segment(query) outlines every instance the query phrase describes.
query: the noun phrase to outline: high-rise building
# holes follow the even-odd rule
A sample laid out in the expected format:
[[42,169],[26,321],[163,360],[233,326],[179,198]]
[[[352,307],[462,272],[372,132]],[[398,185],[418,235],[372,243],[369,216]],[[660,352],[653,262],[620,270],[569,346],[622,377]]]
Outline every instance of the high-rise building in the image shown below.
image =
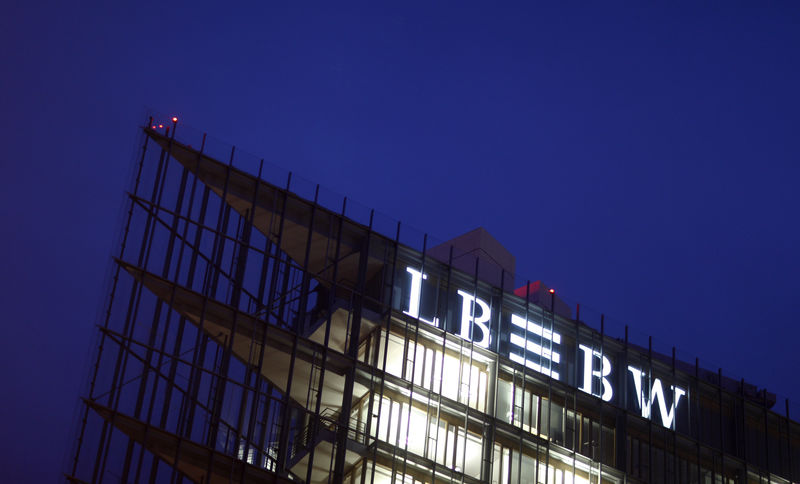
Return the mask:
[[786,483],[800,480],[800,425],[775,410],[775,395],[721,374],[606,334],[581,321],[581,314],[538,281],[514,285],[514,257],[482,228],[445,243],[429,246],[427,236],[411,242],[400,224],[390,225],[342,199],[332,202],[318,186],[309,190],[260,163],[243,162],[232,147],[226,153],[172,123],[144,126],[96,346],[74,443],[64,475],[71,482],[132,482],[481,483]]

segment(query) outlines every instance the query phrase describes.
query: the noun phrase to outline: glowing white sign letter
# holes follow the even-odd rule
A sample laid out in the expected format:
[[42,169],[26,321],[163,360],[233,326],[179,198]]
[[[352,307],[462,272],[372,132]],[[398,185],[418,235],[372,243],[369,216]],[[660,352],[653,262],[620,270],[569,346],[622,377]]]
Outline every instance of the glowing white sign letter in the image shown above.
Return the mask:
[[656,400],[658,401],[662,425],[668,428],[673,428],[675,412],[681,397],[686,393],[684,389],[671,385],[670,388],[674,394],[674,400],[672,405],[667,411],[665,398],[661,381],[657,378],[655,378],[651,387],[648,399],[642,388],[643,371],[628,365],[628,370],[632,373],[634,381],[635,390],[639,399],[642,416],[649,419],[651,416],[652,401]]
[[[584,359],[583,384],[580,388],[584,392],[595,395],[592,391],[592,378],[599,378],[602,385],[602,392],[601,399],[604,401],[610,401],[613,396],[613,390],[609,381],[606,377],[610,374],[612,369],[609,359],[605,356],[589,347],[579,343],[579,348],[584,352]],[[593,358],[601,359],[601,370],[593,370]]]
[[403,313],[426,323],[438,327],[439,323],[439,319],[435,317],[432,321],[425,320],[419,316],[420,305],[422,285],[422,280],[427,279],[427,275],[410,267],[405,268],[411,275],[410,299],[409,304],[409,309]]
[[[485,301],[459,289],[458,293],[462,298],[462,308],[461,317],[460,336],[469,341],[474,341],[471,336],[473,325],[478,327],[482,333],[482,337],[479,341],[475,341],[476,344],[485,348],[489,348],[490,338],[489,328],[484,323],[490,320],[491,312],[489,306]],[[475,306],[480,306],[481,310],[480,315],[476,315]]]
[[[549,375],[553,378],[559,379],[559,373],[552,368],[554,362],[556,364],[560,363],[560,355],[553,345],[560,345],[561,341],[561,337],[559,333],[546,329],[532,321],[528,321],[524,318],[512,313],[511,320],[512,324],[527,331],[527,336],[525,337],[513,333],[509,335],[509,341],[511,344],[536,354],[540,356],[541,364],[534,362],[514,353],[509,353],[509,358],[534,370],[544,374]],[[541,337],[542,344],[535,343],[535,337],[530,337],[531,334]],[[532,340],[527,340],[529,336]],[[548,345],[546,341],[550,342]]]

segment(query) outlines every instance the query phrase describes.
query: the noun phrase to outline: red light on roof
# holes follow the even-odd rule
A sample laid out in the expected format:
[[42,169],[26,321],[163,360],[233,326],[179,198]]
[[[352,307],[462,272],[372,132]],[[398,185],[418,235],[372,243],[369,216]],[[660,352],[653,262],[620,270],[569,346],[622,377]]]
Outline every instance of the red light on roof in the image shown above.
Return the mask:
[[554,295],[555,291],[554,289],[550,289],[549,291],[552,295],[553,293]]
[[173,122],[177,122],[178,120],[178,118],[177,117],[173,117],[172,120]]
[[159,128],[163,128],[163,125],[161,124],[158,125]]

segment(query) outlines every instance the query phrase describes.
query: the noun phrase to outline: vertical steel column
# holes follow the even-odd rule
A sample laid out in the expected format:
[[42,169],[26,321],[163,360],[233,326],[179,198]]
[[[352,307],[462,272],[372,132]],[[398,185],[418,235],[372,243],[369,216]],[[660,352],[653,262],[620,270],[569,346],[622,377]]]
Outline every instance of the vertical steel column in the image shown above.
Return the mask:
[[[292,404],[291,393],[295,363],[297,355],[298,340],[300,336],[300,327],[298,318],[298,322],[292,330],[292,347],[289,370],[287,377],[287,387],[283,399],[284,406],[281,419],[280,442],[278,457],[279,462],[278,467],[280,473],[286,472],[287,458],[287,451],[290,414]],[[303,267],[301,268],[303,281],[301,290],[301,294],[305,287],[305,281],[307,277],[308,261],[313,232],[314,216],[317,207],[318,187],[317,188],[308,227],[308,232]],[[288,280],[291,269],[291,263],[287,256],[287,260],[284,275],[279,314],[283,317],[286,301],[288,286]],[[288,205],[288,189],[291,178],[291,173],[287,185],[287,193],[286,202]]]
[[789,401],[787,397],[785,400],[785,419],[787,430],[787,446],[788,468],[788,475],[790,479],[795,479],[793,464],[791,437],[791,428],[792,422],[790,418],[789,411]]
[[617,364],[621,370],[617,379],[617,383],[622,389],[622,395],[617,395],[617,401],[620,402],[621,409],[616,418],[616,439],[617,451],[616,455],[617,463],[617,468],[623,470],[629,470],[627,465],[629,455],[627,426],[628,428],[628,410],[629,406],[628,397],[628,362],[629,358],[628,351],[628,325],[625,325],[624,334],[624,344],[623,351]]
[[[365,289],[367,268],[369,257],[370,241],[372,234],[372,229],[374,210],[372,210],[368,229],[360,251],[356,291],[354,297],[354,304],[353,321],[347,356],[352,363],[352,367],[348,369],[345,380],[342,407],[339,418],[340,430],[337,434],[336,451],[336,458],[334,470],[334,482],[342,482],[344,477],[344,468],[347,445],[347,433],[346,429],[352,404],[352,396],[355,379],[355,371],[358,353],[359,339],[363,306],[365,298]],[[341,431],[342,427],[346,430]]]
[[[548,393],[547,402],[547,426],[548,424],[547,434],[549,438],[546,444],[546,450],[545,461],[546,465],[545,470],[545,482],[548,482],[550,449],[552,440],[551,430],[552,426],[552,364],[551,362],[547,382],[547,389]],[[550,310],[551,322],[550,330],[552,335],[555,323],[554,300],[555,297],[554,292],[551,292]],[[544,328],[545,315],[543,315],[543,326]],[[540,356],[540,363],[541,361],[541,354]]]
[[724,434],[723,400],[722,391],[722,368],[718,368],[717,394],[718,400],[719,422],[719,444],[720,454],[721,476],[724,481],[725,477],[724,454],[725,445]]
[[[200,388],[202,376],[206,371],[203,367],[209,338],[205,331],[205,318],[208,301],[215,294],[216,280],[213,274],[219,274],[220,257],[216,257],[219,248],[220,230],[220,225],[228,222],[222,222],[223,214],[225,210],[230,171],[227,170],[225,179],[216,226],[214,230],[214,240],[211,253],[206,263],[206,268],[201,291],[203,297],[193,355],[192,370],[190,377],[188,397],[184,399],[185,405],[182,411],[181,425],[185,425],[185,436],[191,436],[196,408],[199,404],[198,395]],[[201,250],[200,246],[203,229],[202,225],[208,205],[210,190],[206,184],[201,207],[201,221],[197,228],[192,266],[194,265]],[[212,407],[208,418],[212,421],[210,431],[206,438],[207,445],[212,449],[217,445],[211,437],[213,430],[216,410]],[[211,385],[209,392],[214,391],[214,382],[225,377],[213,369],[209,373],[211,377]],[[198,154],[196,165],[197,172],[199,172],[202,155]],[[206,473],[210,475],[213,459],[210,458]],[[190,267],[192,279],[188,279],[188,284],[192,283],[194,272],[194,267]],[[234,153],[234,148],[231,152],[231,163]]]
[[[438,446],[439,435],[441,424],[442,389],[444,373],[444,361],[446,348],[447,336],[446,330],[448,322],[447,317],[449,313],[449,309],[451,289],[452,285],[453,259],[454,246],[450,244],[447,267],[447,279],[445,293],[446,295],[444,313],[445,318],[441,320],[442,322],[442,359],[441,370],[442,374],[439,380],[439,384],[438,388],[434,390],[437,400],[436,413],[436,441]],[[438,464],[438,447],[433,462],[433,468],[431,469],[432,483],[430,484],[435,484],[436,480],[436,471]],[[445,428],[445,441],[447,431]],[[446,460],[444,465],[446,468]]]
[[[600,475],[599,480],[602,480],[604,454],[603,440],[604,416],[604,409],[605,403],[602,397],[602,387],[603,383],[601,379],[601,394],[599,406],[600,407],[599,430],[599,442],[598,446],[599,456],[599,464]],[[602,369],[604,358],[604,338],[605,334],[604,315],[605,314],[601,313],[600,324],[600,355],[601,353],[600,362],[601,367],[600,371],[602,375]]]
[[[652,450],[653,442],[653,436],[652,411],[647,420],[648,430],[648,460],[649,482],[653,483],[653,454]],[[648,372],[647,389],[643,390],[649,399],[652,393],[652,336],[648,336]],[[637,397],[640,399],[640,406],[644,406],[644,394]],[[652,410],[652,402],[648,400],[650,405]]]
[[[151,423],[153,409],[157,392],[159,371],[162,365],[164,350],[171,320],[171,313],[168,309],[172,307],[174,295],[174,285],[170,292],[170,297],[163,335],[156,366],[151,364],[164,302],[159,298],[157,299],[145,357],[143,363],[143,372],[141,379],[139,393],[134,414],[135,418],[140,419],[149,377],[151,370],[156,370],[153,383],[154,387],[150,399],[145,420],[148,426],[145,430],[145,439]],[[188,175],[187,171],[184,167],[182,175],[170,232],[165,259],[162,269],[162,277],[167,278],[173,254],[178,222],[185,190],[186,182]],[[137,466],[134,481],[139,483],[144,456],[145,447],[141,446]],[[158,221],[158,213],[162,206],[161,198],[163,194],[163,184],[155,207],[151,206],[150,210],[155,212],[154,216]],[[154,459],[151,465],[151,474],[155,474],[155,469],[158,461]],[[176,120],[173,124],[173,139],[177,122]],[[132,440],[129,444],[129,450],[133,450]],[[165,167],[164,184],[166,180],[166,169]],[[169,388],[171,382],[167,382]]]
[[232,166],[235,153],[235,146],[232,146],[228,166],[226,170],[222,196],[220,198],[220,207],[217,218],[217,223],[215,229],[214,242],[210,259],[214,260],[213,265],[207,273],[207,277],[210,283],[208,295],[214,299],[224,302],[226,298],[218,297],[217,294],[219,279],[222,272],[222,264],[230,215],[231,206],[227,201]]
[[[377,417],[377,421],[376,437],[373,446],[370,482],[374,481],[376,467],[377,451],[377,441],[381,439],[379,433],[380,427],[379,422],[383,417],[382,413],[386,368],[388,354],[389,340],[391,332],[391,323],[393,308],[394,285],[396,281],[396,270],[399,248],[399,240],[401,224],[398,220],[396,231],[396,235],[393,244],[393,249],[391,275],[391,282],[392,286],[389,292],[388,308],[386,312],[386,337],[384,341],[383,356],[380,368],[373,368],[371,372],[371,381],[377,372],[380,379],[378,401],[378,411],[377,415],[373,415],[374,405],[374,396],[371,395],[368,406],[368,421],[366,429],[367,436],[371,435],[371,426],[373,418]],[[362,473],[362,484],[364,484],[366,473]],[[371,385],[370,392],[374,393]]]
[[[332,269],[332,274],[331,287],[328,294],[328,315],[326,319],[322,353],[321,360],[321,371],[318,386],[314,414],[310,422],[310,430],[309,435],[315,436],[321,408],[322,394],[324,390],[324,380],[333,313],[332,309],[335,305],[336,299],[339,257],[340,259],[341,236],[343,228],[343,219],[346,206],[346,197],[343,201],[342,212],[341,216],[337,218],[339,223],[336,238],[334,261]],[[311,482],[311,477],[316,446],[312,446],[308,455],[308,464],[306,478],[306,483]],[[347,433],[347,427],[343,430]],[[314,383],[310,382],[310,386]]]
[[[121,394],[122,380],[126,371],[129,353],[130,342],[133,337],[142,291],[142,284],[135,282],[132,288],[124,327],[122,333],[122,339],[115,366],[114,376],[108,396],[109,407],[114,411],[109,419],[104,422],[101,442],[105,442],[98,450],[98,454],[93,475],[93,482],[99,478],[102,483],[102,477],[110,448],[114,422]],[[167,150],[162,149],[150,199],[151,204],[155,205],[160,198],[160,191],[164,188],[161,179],[163,173],[165,178],[167,161],[170,155],[173,139],[170,137]],[[143,238],[143,244],[140,248],[137,266],[146,267],[149,257],[154,230],[153,213],[148,211]],[[133,442],[129,439],[128,444],[128,449],[123,470],[123,477],[127,480],[127,471],[129,467]],[[169,135],[169,127],[165,132]]]
[[[312,205],[307,234],[304,257],[301,270],[302,271],[299,304],[296,316],[296,324],[294,325],[293,346],[294,352],[292,366],[294,365],[294,360],[297,356],[296,351],[298,339],[300,338],[304,325],[309,287],[311,278],[309,275],[309,262],[318,205],[319,190],[320,186],[317,184],[315,190],[314,200]],[[307,471],[307,482],[310,482],[311,471],[313,467],[313,458],[314,454],[312,445],[312,450],[309,456]],[[313,353],[311,363],[311,372],[313,376],[314,369],[316,352]],[[311,428],[315,429],[315,421],[317,414],[311,418]],[[289,401],[291,401],[291,394],[287,385],[287,395],[289,395]],[[306,412],[306,406],[309,402],[305,402],[303,406],[303,411]],[[313,384],[313,381],[309,381],[309,390]],[[337,431],[341,431],[340,427]]]
[[[171,310],[174,300],[175,285],[170,291],[170,299],[168,303],[166,320],[162,340],[158,354],[157,362],[155,367],[151,366],[152,356],[152,348],[155,344],[156,323],[160,318],[160,314],[162,310],[162,300],[158,299],[154,316],[154,325],[151,331],[151,337],[148,346],[145,369],[140,392],[143,396],[147,376],[151,368],[155,369],[154,389],[151,394],[150,402],[148,406],[146,421],[150,425],[156,400],[159,371],[162,366],[172,314]],[[168,279],[179,223],[188,175],[188,169],[183,168],[175,209],[167,247],[167,252],[162,270],[162,278]],[[143,466],[144,448],[141,449],[134,481],[139,482],[141,470]],[[166,390],[165,405],[168,406],[174,379],[166,381]],[[154,454],[152,461],[150,477],[151,481],[155,479],[158,462],[157,458]],[[181,261],[179,257],[176,266],[176,274],[179,270]],[[166,423],[166,414],[162,413],[161,421]],[[173,124],[173,134],[177,124],[177,120]],[[161,423],[160,427],[164,429],[165,423]]]
[[[194,343],[188,390],[184,400],[180,414],[178,434],[184,437],[190,437],[195,411],[193,402],[197,401],[202,371],[198,369],[200,362],[204,361],[208,338],[204,331],[206,298],[204,297],[202,305],[200,318]],[[187,287],[191,287],[195,274],[203,229],[202,225],[205,220],[209,197],[211,190],[205,185],[202,197],[198,224],[195,234],[195,242],[188,273],[186,278]],[[201,289],[205,292],[205,283]]]
[[[257,446],[255,455],[255,459],[261,460],[260,455],[264,455],[265,465],[269,453],[265,449],[265,438],[268,416],[275,407],[272,401],[272,384],[263,377],[263,364],[269,323],[269,314],[267,314],[263,325],[259,351],[257,356],[258,364],[256,370],[256,386],[251,405],[252,411],[248,431],[249,438],[246,452],[249,452],[250,441],[254,441]],[[267,277],[267,273],[272,257],[273,244],[269,232],[272,224],[271,219],[265,234],[265,244],[259,280],[259,284],[255,306],[255,314],[261,310],[259,306],[263,306],[264,295]],[[264,409],[264,415],[258,438],[253,437],[254,429],[259,410],[259,403],[263,394],[265,396]],[[257,184],[262,185],[262,174],[264,159],[260,160]],[[257,209],[257,203],[253,208],[252,220],[254,221]],[[259,391],[263,382],[266,386],[265,392]],[[261,323],[259,319],[255,317],[256,323]],[[272,261],[273,265],[277,262]]]
[[283,192],[283,202],[281,206],[281,210],[278,229],[277,240],[275,244],[275,255],[273,258],[271,276],[269,287],[267,294],[267,301],[264,307],[265,315],[265,320],[269,325],[270,317],[275,313],[276,324],[280,324],[281,310],[277,312],[273,306],[276,302],[278,287],[278,280],[280,276],[282,268],[285,264],[284,271],[288,273],[291,265],[283,261],[289,257],[283,252],[282,247],[286,213],[286,207],[288,203],[292,172],[288,173],[286,188]]
[[764,424],[764,447],[765,449],[764,454],[765,460],[763,468],[768,474],[771,472],[770,465],[769,438],[768,410],[767,391],[765,387],[762,391],[763,391],[763,402]]
[[[180,452],[182,440],[191,434],[192,423],[199,385],[199,381],[202,376],[202,371],[197,368],[196,363],[204,359],[206,337],[203,331],[206,301],[204,297],[201,310],[201,315],[193,348],[193,353],[189,381],[187,385],[187,389],[182,398],[178,419],[176,433],[179,439],[174,458],[175,462],[171,477],[171,483],[179,479],[183,481],[183,477],[178,475],[177,465],[180,460]],[[200,246],[210,191],[208,186],[204,185],[203,192],[200,202],[200,212],[195,223],[191,219],[194,193],[198,177],[194,176],[190,207],[184,231],[184,242],[188,235],[188,228],[190,223],[195,225],[194,245],[188,245],[192,250],[186,277],[186,287],[192,287],[200,250]],[[195,164],[197,172],[203,156],[207,136],[204,132],[200,149],[197,154]],[[177,358],[181,341],[176,339],[174,353]],[[177,369],[177,363],[173,363],[170,371],[174,374]],[[180,276],[176,270],[175,278],[176,284]],[[185,318],[181,318],[182,324],[181,328],[185,326]]]
[[[286,208],[288,204],[292,173],[289,171],[285,190],[281,192],[283,196],[277,238],[275,245],[275,255],[272,259],[272,267],[270,283],[265,307],[266,309],[264,331],[262,339],[262,356],[266,344],[269,322],[274,310],[273,305],[275,301],[279,274],[284,256],[282,248],[286,214]],[[278,414],[275,418],[280,420],[276,472],[280,474],[285,474],[285,463],[287,455],[288,433],[289,391],[293,372],[294,358],[296,354],[296,337],[293,341],[289,372],[287,376],[287,389],[279,404],[271,400],[270,407],[278,409],[273,411]],[[289,271],[288,263],[285,270]],[[267,230],[271,231],[271,224]],[[276,323],[280,323],[276,317]],[[270,234],[265,234],[269,238]],[[287,416],[286,421],[283,416]]]
[[[186,320],[183,316],[179,315],[179,324],[175,341],[173,346],[170,366],[168,377],[171,384],[167,386],[166,393],[161,411],[162,415],[159,427],[166,429],[173,387],[177,387],[175,380],[180,353],[180,349],[186,325]],[[197,182],[197,178],[193,177],[188,204],[188,208],[183,233],[181,237],[182,241],[177,259],[178,259],[173,278],[173,282],[177,285],[179,280],[181,264],[183,257],[184,248],[188,245],[187,240],[189,226],[192,222],[191,218],[192,213]],[[151,483],[155,483],[158,460],[158,456],[154,455],[150,480]],[[175,465],[178,461],[180,444],[182,436],[178,433],[179,443],[176,447]],[[188,173],[188,169],[184,168],[184,173]],[[174,297],[174,288],[170,296]],[[180,419],[178,419],[178,427],[180,427]],[[203,139],[202,152],[205,139]],[[190,265],[190,271],[194,268]],[[173,469],[173,480],[175,474]]]
[[[465,407],[466,409],[463,422],[464,440],[464,451],[460,465],[461,472],[460,482],[464,482],[466,463],[466,446],[468,438],[468,427],[470,411],[470,385],[472,381],[473,361],[475,343],[474,342],[474,333],[470,330],[471,339],[469,342],[469,354],[468,363],[469,371],[467,375],[467,391]],[[475,300],[473,303],[473,314],[478,307],[477,300],[478,295],[479,265],[480,259],[476,257],[475,265],[474,284],[474,293]],[[463,391],[463,342],[462,344],[462,350],[459,356],[459,396]],[[456,443],[456,452],[455,456],[457,456],[458,443],[458,435],[456,431],[455,439]],[[492,322],[490,317],[489,328],[491,328]],[[492,313],[490,305],[490,314]],[[474,329],[474,324],[471,329]]]
[[[627,368],[629,360],[629,330],[628,325],[625,325],[624,356],[624,367],[623,369],[625,377],[623,379],[623,391],[625,423],[625,432],[627,433],[628,416],[629,400],[628,402]],[[632,447],[633,445],[633,440],[631,437],[631,459],[630,457],[631,465],[630,469],[632,473],[634,467]],[[637,454],[639,461],[637,465],[640,471],[641,465],[641,450]],[[626,454],[627,452],[627,436],[626,434]],[[638,470],[635,474],[642,474]]]
[[[230,206],[227,201],[227,197],[230,180],[231,168],[235,152],[235,145],[231,149],[229,164],[226,170],[223,193],[220,199],[220,207],[217,218],[217,224],[215,228],[214,242],[210,259],[215,260],[213,266],[209,266],[206,274],[211,286],[205,296],[215,300],[221,300],[217,295],[217,289],[220,276],[225,243],[230,214]],[[217,370],[218,374],[213,376],[209,395],[210,399],[213,393],[213,405],[209,405],[211,411],[208,432],[206,438],[207,446],[212,449],[216,449],[216,444],[225,388],[228,378],[227,373],[230,356],[230,348],[235,338],[237,318],[235,311],[230,336],[222,345],[217,344],[216,356],[222,350],[222,359]],[[212,473],[213,459],[208,461],[207,472],[208,476]],[[217,356],[213,364],[217,367]]]
[[[525,345],[523,352],[521,395],[522,401],[522,414],[520,417],[520,430],[524,425],[524,419],[526,412],[525,405],[525,388],[527,384],[527,366],[524,362],[527,355],[527,344],[528,336],[527,323],[530,313],[530,293],[531,281],[527,279],[526,284],[525,311],[525,335],[523,340]],[[537,431],[537,438],[541,433],[541,426],[540,421],[543,420],[539,409],[543,408],[540,395],[536,395],[536,414],[537,421],[533,423]],[[536,454],[534,474],[534,480],[538,482],[539,469],[540,465],[540,449],[539,438],[535,439],[536,444]],[[512,427],[516,409],[515,404],[516,392],[516,371],[515,369],[512,381]],[[518,482],[521,482],[521,462],[523,447],[523,443],[522,432],[519,433],[518,444],[520,459],[520,464],[518,467]],[[542,311],[542,344],[544,337],[544,321],[545,323],[544,311]],[[530,401],[532,406],[534,405],[533,400],[533,390],[532,388]],[[533,420],[532,409],[526,411],[530,413],[529,420]],[[539,355],[539,365],[541,369],[541,355]]]
[[[254,223],[261,182],[261,176],[263,165],[263,158],[259,165],[258,174],[254,181],[253,195],[251,201],[249,212],[239,217],[243,224],[241,238],[237,237],[238,255],[236,265],[236,272],[230,271],[234,279],[234,286],[231,304],[235,310],[239,310],[240,296],[243,286],[244,272],[249,252],[251,248],[250,241],[251,233]],[[262,364],[259,360],[258,373],[253,373],[252,362],[248,360],[245,364],[246,371],[239,408],[236,431],[236,452],[241,444],[243,437],[244,415],[247,410],[247,394],[251,381],[253,395],[246,435],[244,441],[242,460],[247,463],[253,434],[252,436],[259,395],[260,382],[262,381],[260,369]],[[253,333],[250,337],[250,355],[254,344],[257,328],[254,324]],[[246,472],[242,471],[239,482],[244,482]]]
[[702,479],[701,472],[701,458],[700,435],[700,419],[702,415],[700,398],[699,367],[699,358],[696,357],[695,362],[695,384],[697,388],[697,408],[695,424],[696,448],[696,460],[697,458],[696,466],[698,483]]
[[[410,381],[409,406],[409,416],[406,423],[406,436],[410,435],[409,434],[412,408],[412,404],[414,393],[414,378],[416,366],[419,332],[419,318],[414,324],[414,355],[411,367],[411,373],[410,378],[405,378]],[[423,244],[421,265],[420,272],[424,275],[425,267],[428,235],[426,232],[423,237]],[[408,437],[406,440],[404,450],[402,469],[402,474],[405,480],[405,474],[407,469],[408,451]],[[407,352],[408,342],[408,326],[406,323],[406,341],[404,344]],[[404,355],[404,364],[403,373],[404,375],[407,359]],[[424,362],[425,352],[423,349],[423,360]],[[393,470],[394,472],[395,463],[393,459]],[[426,426],[427,424],[427,409],[426,411]]]
[[[577,400],[578,390],[574,390],[572,393],[574,417],[576,422],[575,425],[575,434],[573,438],[574,446],[572,464],[572,468],[573,482],[575,477],[577,456],[582,446],[582,434],[581,430],[583,423],[583,417],[578,417],[577,404]],[[575,347],[573,363],[573,382],[576,389],[580,386],[578,380],[578,360],[580,332],[580,304],[576,303],[576,314],[574,327],[575,329]]]
[[742,459],[744,462],[744,471],[745,483],[747,478],[748,472],[747,445],[747,426],[745,412],[746,412],[745,393],[745,381],[743,377],[741,379],[738,398],[741,411],[741,427],[743,435],[741,439],[737,439],[737,445],[741,440],[742,454]]
[[676,373],[676,349],[673,345],[672,350],[671,370],[673,385],[673,397],[675,417],[673,422],[672,437],[673,449],[672,447],[673,459],[673,484],[677,484],[679,471],[678,467],[677,436],[677,407],[676,390],[677,386]]
[[[245,456],[249,450],[251,441],[257,445],[254,458],[261,462],[260,455],[264,455],[265,464],[268,454],[264,448],[264,443],[269,411],[275,407],[272,403],[272,384],[263,377],[264,354],[269,324],[269,314],[267,314],[261,330],[260,348],[257,356],[258,362],[255,373],[255,384],[256,390],[253,394],[250,417],[247,434],[249,436],[245,450]],[[259,275],[258,293],[255,303],[256,314],[260,310],[259,305],[263,305],[264,294],[273,245],[269,232],[271,221],[264,236],[265,240],[263,258],[261,264],[261,271]],[[255,426],[259,410],[259,403],[263,394],[266,398],[264,404],[264,422],[261,426],[261,431],[258,438],[254,438]],[[256,182],[260,188],[263,182],[261,176],[264,165],[263,157],[258,166],[258,176]],[[254,223],[258,205],[258,194],[253,198],[253,211],[251,215],[251,223]],[[266,383],[266,391],[261,393],[261,383]],[[258,318],[255,318],[257,324],[261,322]]]
[[[496,403],[497,387],[497,376],[498,358],[495,354],[493,358],[494,368],[494,390],[491,400],[491,406],[485,404],[485,409],[484,413],[490,420],[491,424],[487,425],[486,417],[482,417],[483,422],[482,443],[482,458],[479,473],[481,479],[485,482],[489,482],[491,478],[491,473],[493,461],[493,448],[495,429],[494,423],[497,405]],[[505,282],[506,272],[504,268],[501,268],[501,279],[499,309],[497,313],[497,333],[499,334],[502,329],[502,311],[505,299]],[[487,380],[487,394],[484,399],[489,400],[489,393],[488,391],[489,383]],[[499,354],[499,340],[496,347]],[[492,323],[490,320],[490,329]]]

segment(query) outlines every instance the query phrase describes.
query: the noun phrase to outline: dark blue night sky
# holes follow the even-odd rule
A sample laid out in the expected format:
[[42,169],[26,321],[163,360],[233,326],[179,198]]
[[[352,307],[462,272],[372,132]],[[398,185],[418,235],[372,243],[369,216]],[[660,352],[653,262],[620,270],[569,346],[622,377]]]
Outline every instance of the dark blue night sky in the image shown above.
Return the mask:
[[800,209],[800,4],[793,2],[671,2],[657,7],[643,2],[541,5],[439,2],[336,5],[286,1],[256,8],[109,2],[98,4],[10,2],[0,16],[0,184],[2,336],[0,340],[2,467],[5,482],[54,481],[71,443],[77,397],[85,386],[91,344],[137,136],[148,106],[339,193],[443,241],[482,225],[517,257],[517,283],[540,279],[571,303],[580,302],[589,325],[605,312],[610,333],[618,337],[629,323],[632,339],[668,352],[674,345],[683,359],[763,387],[792,403],[795,420],[800,416],[800,317]]

